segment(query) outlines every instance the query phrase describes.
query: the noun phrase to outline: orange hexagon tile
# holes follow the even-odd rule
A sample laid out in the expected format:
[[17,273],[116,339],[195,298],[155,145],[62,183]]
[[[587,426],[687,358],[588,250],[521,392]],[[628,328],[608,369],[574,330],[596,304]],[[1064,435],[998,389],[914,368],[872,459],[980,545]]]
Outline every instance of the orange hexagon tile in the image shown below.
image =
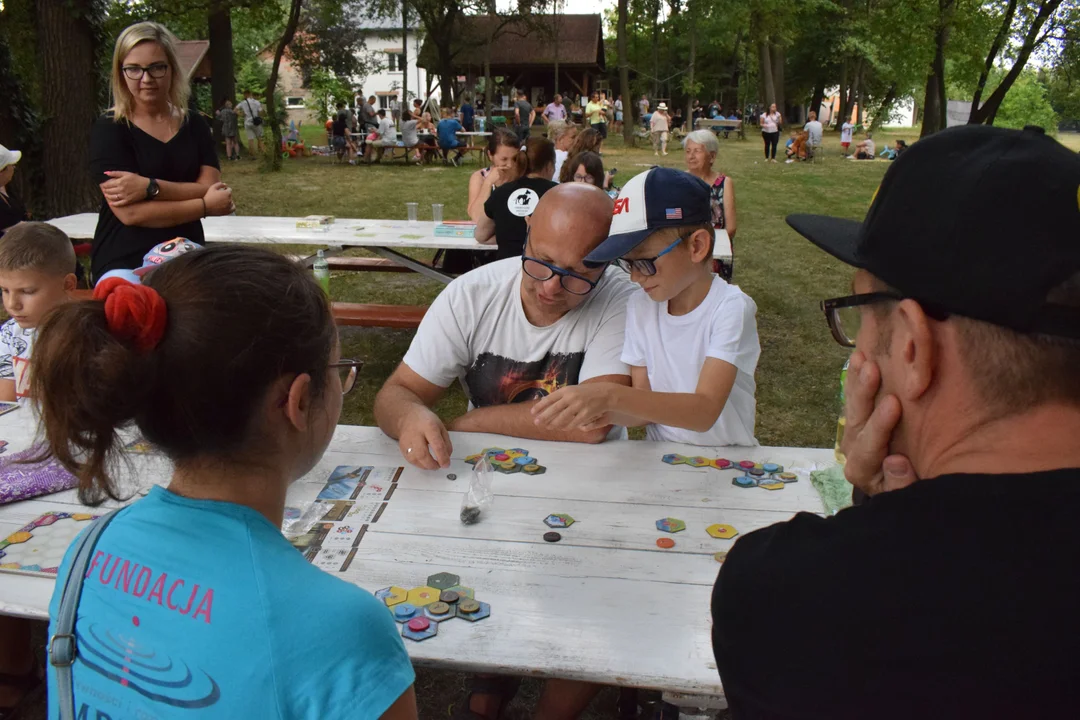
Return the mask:
[[739,533],[733,526],[726,524],[714,524],[707,527],[706,531],[711,537],[721,539],[729,539],[734,537]]
[[422,607],[439,600],[440,594],[440,590],[429,586],[420,586],[409,590],[407,596],[407,602],[417,607]]

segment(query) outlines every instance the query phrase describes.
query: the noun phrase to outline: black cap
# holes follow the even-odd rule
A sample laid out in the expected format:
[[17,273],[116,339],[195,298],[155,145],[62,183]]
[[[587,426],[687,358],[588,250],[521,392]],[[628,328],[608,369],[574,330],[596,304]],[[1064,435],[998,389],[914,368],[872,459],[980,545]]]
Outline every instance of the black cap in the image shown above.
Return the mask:
[[900,292],[940,310],[999,325],[1021,332],[1080,338],[1080,308],[1047,303],[1047,294],[1080,272],[1080,158],[1046,134],[981,126],[963,126],[942,131],[911,145],[887,170],[864,221],[799,214],[787,217],[788,224],[815,244],[846,263],[866,270]]

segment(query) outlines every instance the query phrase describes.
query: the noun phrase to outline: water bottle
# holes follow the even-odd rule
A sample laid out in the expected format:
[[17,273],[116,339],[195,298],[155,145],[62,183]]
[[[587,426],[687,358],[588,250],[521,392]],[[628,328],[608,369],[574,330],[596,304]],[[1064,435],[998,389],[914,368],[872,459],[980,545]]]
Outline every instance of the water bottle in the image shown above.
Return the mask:
[[330,273],[329,266],[324,254],[324,250],[320,249],[317,254],[317,257],[313,265],[313,270],[316,281],[329,297]]
[[846,458],[841,449],[846,425],[845,408],[846,400],[844,387],[846,382],[846,378],[850,363],[850,357],[845,362],[841,373],[839,398],[840,402],[840,413],[837,422],[836,436],[834,450],[834,455],[838,462],[842,464],[846,463]]

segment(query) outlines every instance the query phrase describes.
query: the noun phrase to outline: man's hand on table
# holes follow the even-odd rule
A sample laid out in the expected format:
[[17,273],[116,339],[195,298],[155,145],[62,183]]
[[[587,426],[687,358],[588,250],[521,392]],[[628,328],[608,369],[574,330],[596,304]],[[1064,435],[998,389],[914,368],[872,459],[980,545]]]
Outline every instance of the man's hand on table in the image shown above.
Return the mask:
[[428,408],[418,406],[405,417],[400,427],[399,448],[403,456],[410,464],[425,470],[433,470],[449,467],[453,447],[446,428],[436,414]]
[[846,424],[841,450],[846,455],[845,476],[851,484],[870,495],[906,487],[918,479],[908,457],[889,453],[889,445],[892,433],[900,420],[902,411],[899,399],[893,394],[877,397],[881,382],[879,367],[859,350],[852,355],[845,387],[846,406],[845,410]]

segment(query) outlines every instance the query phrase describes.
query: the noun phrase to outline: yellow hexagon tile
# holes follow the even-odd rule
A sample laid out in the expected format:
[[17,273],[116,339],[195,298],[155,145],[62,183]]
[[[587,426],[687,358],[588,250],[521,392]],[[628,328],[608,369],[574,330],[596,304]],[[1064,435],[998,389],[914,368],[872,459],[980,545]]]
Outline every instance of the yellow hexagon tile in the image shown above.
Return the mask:
[[726,524],[714,524],[707,527],[706,531],[711,537],[721,539],[729,539],[734,537],[739,533],[733,526]]
[[781,482],[769,482],[759,484],[758,487],[768,490],[780,490],[784,488],[785,484]]
[[420,586],[409,590],[406,601],[411,604],[417,607],[422,607],[439,600],[440,594],[440,590],[427,586]]
[[392,607],[398,604],[405,602],[407,598],[408,591],[403,588],[396,586],[393,586],[376,591],[374,594],[376,598],[382,600],[387,607]]

